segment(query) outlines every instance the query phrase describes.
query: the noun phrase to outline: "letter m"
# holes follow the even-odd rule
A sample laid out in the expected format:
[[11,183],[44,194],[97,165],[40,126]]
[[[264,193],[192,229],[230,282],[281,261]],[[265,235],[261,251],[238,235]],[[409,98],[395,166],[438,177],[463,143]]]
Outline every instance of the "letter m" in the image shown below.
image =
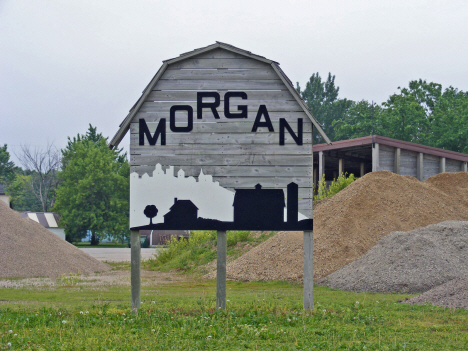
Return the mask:
[[151,134],[145,120],[143,119],[139,119],[139,145],[145,145],[145,135],[147,139],[149,144],[150,145],[155,145],[160,135],[161,136],[160,141],[161,139],[161,145],[166,145],[166,118],[161,118],[159,122],[155,132],[153,136]]

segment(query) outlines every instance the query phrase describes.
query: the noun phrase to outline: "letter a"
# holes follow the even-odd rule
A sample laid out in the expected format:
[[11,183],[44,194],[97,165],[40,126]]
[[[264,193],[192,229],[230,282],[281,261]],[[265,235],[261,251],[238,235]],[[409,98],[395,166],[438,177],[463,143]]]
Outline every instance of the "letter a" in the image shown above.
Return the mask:
[[[274,129],[272,123],[265,105],[260,105],[257,114],[252,130],[252,132],[256,132],[259,127],[267,127],[270,132],[274,132]],[[263,114],[264,118],[265,116],[265,121],[263,122],[260,121]]]

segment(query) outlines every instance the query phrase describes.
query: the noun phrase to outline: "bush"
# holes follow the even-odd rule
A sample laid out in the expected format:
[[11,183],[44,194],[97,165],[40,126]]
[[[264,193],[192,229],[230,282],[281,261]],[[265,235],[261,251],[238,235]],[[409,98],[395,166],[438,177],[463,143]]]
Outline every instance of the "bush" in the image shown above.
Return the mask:
[[316,195],[314,195],[314,200],[320,200],[325,198],[329,198],[333,196],[356,180],[353,174],[347,175],[347,173],[341,174],[338,178],[333,180],[328,188],[323,176],[322,179],[318,184],[318,190]]

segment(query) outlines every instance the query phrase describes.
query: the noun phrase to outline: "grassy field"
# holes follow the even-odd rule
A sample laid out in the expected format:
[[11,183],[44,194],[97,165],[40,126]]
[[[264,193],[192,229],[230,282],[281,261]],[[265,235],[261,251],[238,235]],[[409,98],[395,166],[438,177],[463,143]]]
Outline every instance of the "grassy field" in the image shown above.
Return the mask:
[[447,309],[430,306],[413,306],[397,303],[407,295],[351,293],[319,287],[315,288],[315,310],[306,312],[302,311],[302,286],[283,282],[253,283],[227,282],[227,311],[215,311],[215,281],[192,280],[187,282],[162,284],[142,288],[142,307],[138,316],[132,316],[129,309],[130,287],[89,288],[80,286],[78,281],[69,286],[34,289],[0,289],[0,350],[34,349],[39,350],[228,350],[424,350],[468,350],[468,311]]

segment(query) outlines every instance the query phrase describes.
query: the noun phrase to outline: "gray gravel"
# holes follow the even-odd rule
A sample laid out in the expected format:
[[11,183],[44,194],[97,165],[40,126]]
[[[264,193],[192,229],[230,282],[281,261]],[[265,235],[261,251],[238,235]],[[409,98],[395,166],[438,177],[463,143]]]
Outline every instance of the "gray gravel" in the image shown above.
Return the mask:
[[463,308],[468,309],[468,277],[455,279],[432,289],[420,295],[402,302],[410,304],[424,304],[429,303],[433,305],[451,308]]
[[456,278],[468,276],[468,221],[447,221],[406,232],[392,232],[383,238],[362,257],[318,281],[318,285],[323,285],[342,290],[361,292],[382,292],[419,293],[427,291]]

